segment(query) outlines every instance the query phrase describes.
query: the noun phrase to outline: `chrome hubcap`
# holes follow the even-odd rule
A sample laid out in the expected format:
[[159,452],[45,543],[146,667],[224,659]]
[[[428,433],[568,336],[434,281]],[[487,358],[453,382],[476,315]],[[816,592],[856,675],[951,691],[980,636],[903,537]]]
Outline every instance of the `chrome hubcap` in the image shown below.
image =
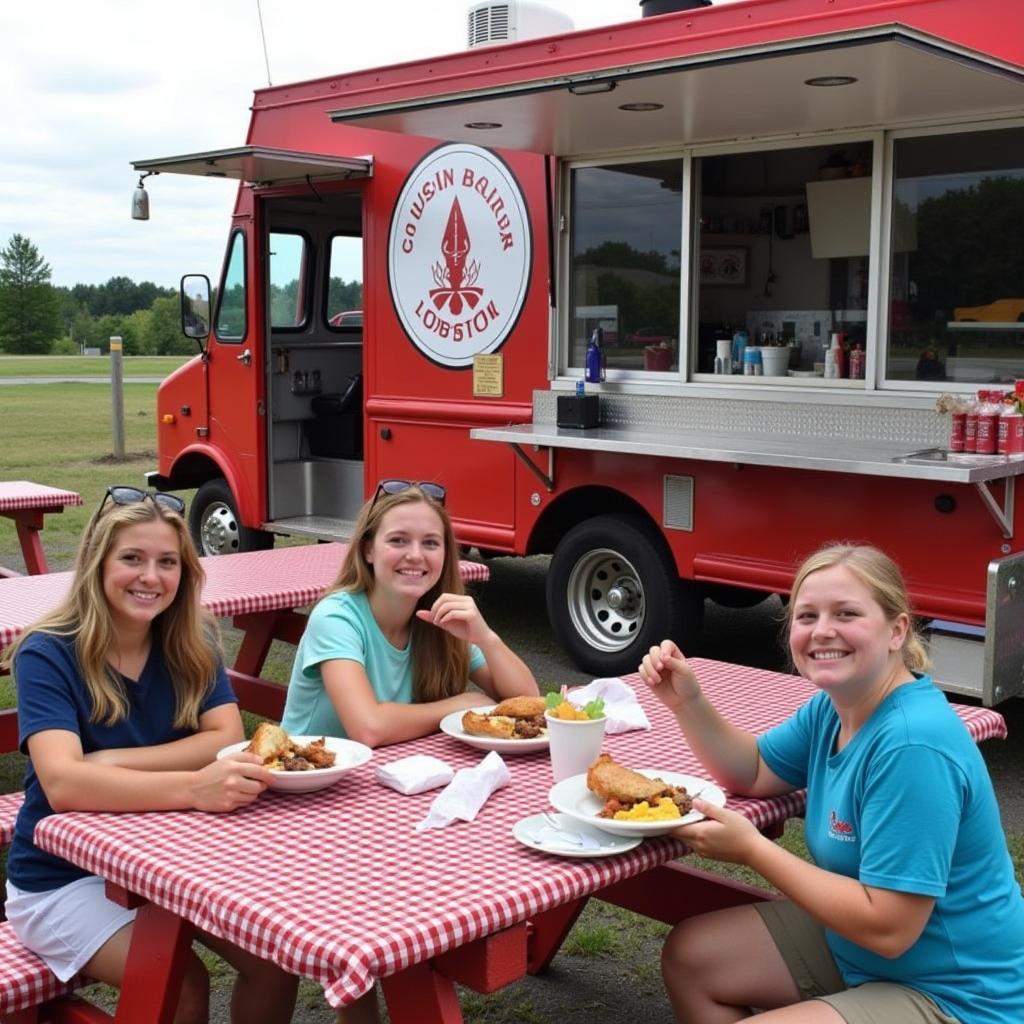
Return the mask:
[[240,550],[240,531],[237,518],[229,507],[222,502],[216,502],[205,508],[201,527],[202,551],[203,555],[217,555],[234,553]]
[[597,549],[582,555],[569,575],[567,600],[570,618],[576,631],[590,647],[606,652],[621,651],[632,643],[643,624],[645,615],[644,592],[637,572],[630,562],[612,549]]

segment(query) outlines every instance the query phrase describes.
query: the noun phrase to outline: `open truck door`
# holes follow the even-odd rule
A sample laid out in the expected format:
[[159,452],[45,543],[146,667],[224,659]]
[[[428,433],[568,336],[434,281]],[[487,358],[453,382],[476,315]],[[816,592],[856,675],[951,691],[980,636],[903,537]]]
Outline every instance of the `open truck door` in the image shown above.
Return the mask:
[[[214,300],[211,331],[200,359],[186,370],[204,375],[201,388],[193,378],[182,382],[183,395],[204,394],[202,408],[211,410],[200,423],[191,415],[160,427],[163,432],[188,432],[192,436],[160,437],[160,451],[176,453],[175,486],[198,486],[188,520],[200,554],[223,554],[271,546],[272,534],[245,525],[273,520],[273,480],[267,478],[274,442],[269,403],[271,396],[271,337],[282,316],[286,329],[298,330],[315,311],[300,287],[287,314],[273,308],[275,243],[286,274],[296,259],[300,281],[309,253],[301,248],[301,236],[284,230],[275,235],[275,226],[260,195],[292,191],[316,194],[317,187],[371,176],[373,160],[283,150],[259,146],[244,146],[132,163],[142,175],[169,173],[236,179],[247,186],[240,190],[225,259]],[[170,467],[162,466],[152,482],[170,481]],[[218,400],[210,407],[210,379],[215,379]],[[185,401],[178,410],[194,407]],[[361,493],[361,475],[355,489]]]

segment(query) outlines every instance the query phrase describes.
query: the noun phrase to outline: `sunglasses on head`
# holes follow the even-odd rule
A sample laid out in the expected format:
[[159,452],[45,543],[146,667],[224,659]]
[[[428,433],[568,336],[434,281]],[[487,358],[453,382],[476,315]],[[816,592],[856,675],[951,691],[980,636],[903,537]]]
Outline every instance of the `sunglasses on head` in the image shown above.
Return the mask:
[[446,498],[446,489],[441,485],[435,482],[425,481],[413,481],[401,479],[386,479],[379,482],[371,504],[375,504],[382,494],[393,495],[401,493],[411,488],[418,488],[423,493],[443,506]]
[[135,487],[124,485],[115,485],[108,488],[100,506],[101,510],[109,499],[119,506],[129,505],[142,502],[148,499],[161,506],[180,515],[184,515],[185,507],[185,501],[176,495],[164,492],[143,490]]

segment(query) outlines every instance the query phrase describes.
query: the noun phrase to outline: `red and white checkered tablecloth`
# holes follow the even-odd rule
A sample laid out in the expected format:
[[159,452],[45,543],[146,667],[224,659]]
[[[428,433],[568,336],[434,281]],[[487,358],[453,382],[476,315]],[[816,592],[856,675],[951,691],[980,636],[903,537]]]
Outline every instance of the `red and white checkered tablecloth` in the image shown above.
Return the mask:
[[[217,617],[301,607],[315,602],[337,576],[347,545],[333,543],[304,545],[201,559],[206,575],[203,596],[203,604]],[[54,608],[67,593],[72,579],[71,571],[0,580],[0,650],[10,644],[29,625]],[[489,578],[489,568],[484,564],[462,561],[459,569],[464,580],[484,581]]]
[[0,481],[0,512],[28,509],[58,509],[68,506],[82,506],[83,500],[78,493],[34,483],[29,481]]
[[[265,794],[255,805],[227,816],[182,812],[142,814],[63,814],[44,819],[35,832],[38,844],[291,971],[321,983],[331,1006],[348,1004],[378,979],[684,854],[684,845],[668,837],[648,839],[633,851],[606,859],[578,860],[551,857],[520,845],[510,833],[517,820],[546,808],[551,766],[545,753],[506,758],[512,783],[492,796],[474,821],[423,832],[414,830],[437,793],[403,796],[374,782],[374,767],[413,753],[433,754],[457,768],[477,764],[484,754],[444,735],[438,734],[399,746],[377,750],[372,761],[327,790],[307,795]],[[694,659],[708,697],[735,723],[758,733],[786,717],[812,694],[807,682],[797,677]],[[626,765],[705,775],[668,712],[634,679],[630,678],[651,719],[652,730],[607,736],[604,748]],[[802,793],[766,800],[730,798],[729,804],[762,827],[803,812]],[[1000,714],[971,708],[968,723],[977,736],[1005,734]]]

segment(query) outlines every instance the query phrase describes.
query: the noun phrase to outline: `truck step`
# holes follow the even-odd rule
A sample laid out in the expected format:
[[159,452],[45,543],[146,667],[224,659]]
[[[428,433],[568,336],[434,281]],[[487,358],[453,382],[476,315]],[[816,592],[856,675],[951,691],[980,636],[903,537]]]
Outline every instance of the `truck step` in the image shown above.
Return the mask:
[[276,534],[304,536],[326,541],[347,541],[351,538],[356,521],[322,516],[296,516],[262,524],[262,529]]

